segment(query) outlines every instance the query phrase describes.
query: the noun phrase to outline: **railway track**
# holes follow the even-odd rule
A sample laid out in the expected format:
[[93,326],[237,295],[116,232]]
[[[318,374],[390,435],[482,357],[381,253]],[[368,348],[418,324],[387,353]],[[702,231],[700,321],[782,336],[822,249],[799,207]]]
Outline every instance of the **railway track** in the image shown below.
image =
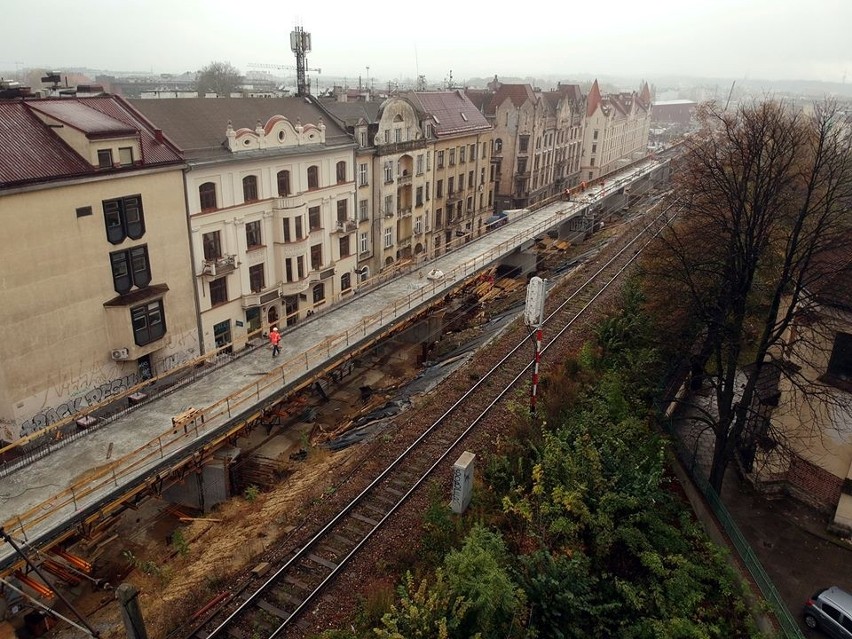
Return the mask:
[[[182,636],[192,639],[278,637],[290,625],[298,622],[301,614],[334,579],[346,565],[439,466],[449,458],[465,438],[506,395],[523,383],[533,364],[529,339],[524,337],[499,356],[493,365],[365,488],[298,549],[280,558],[258,566],[234,591],[220,595],[184,627]],[[548,298],[544,328],[547,339],[541,344],[543,353],[556,344],[563,336],[623,274],[645,247],[658,229],[670,219],[668,208],[648,222],[643,219],[634,220],[632,228],[614,240],[609,253],[614,253],[582,283],[572,288],[567,284],[558,287]]]

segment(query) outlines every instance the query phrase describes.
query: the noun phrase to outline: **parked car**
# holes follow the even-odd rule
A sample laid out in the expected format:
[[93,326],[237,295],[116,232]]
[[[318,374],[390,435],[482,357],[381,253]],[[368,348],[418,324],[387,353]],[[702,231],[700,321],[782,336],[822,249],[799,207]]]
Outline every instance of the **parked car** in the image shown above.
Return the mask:
[[829,636],[838,639],[852,639],[852,595],[837,586],[833,586],[818,591],[805,603],[803,612],[805,624],[812,629],[819,629]]

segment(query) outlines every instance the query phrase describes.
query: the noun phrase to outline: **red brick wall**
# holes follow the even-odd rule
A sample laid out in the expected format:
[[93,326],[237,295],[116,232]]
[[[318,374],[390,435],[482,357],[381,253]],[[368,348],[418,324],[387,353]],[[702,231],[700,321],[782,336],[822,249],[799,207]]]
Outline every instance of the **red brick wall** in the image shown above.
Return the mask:
[[825,470],[799,457],[793,457],[787,475],[787,479],[793,492],[802,500],[830,513],[835,510],[841,494],[843,479],[837,477]]

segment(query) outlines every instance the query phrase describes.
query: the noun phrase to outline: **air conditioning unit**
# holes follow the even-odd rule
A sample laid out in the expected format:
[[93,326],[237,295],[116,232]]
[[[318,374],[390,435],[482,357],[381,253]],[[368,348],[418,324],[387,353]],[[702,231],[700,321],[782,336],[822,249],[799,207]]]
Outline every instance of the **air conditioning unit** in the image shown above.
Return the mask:
[[129,358],[129,348],[122,348],[120,349],[115,349],[111,351],[111,358],[114,360],[125,360]]

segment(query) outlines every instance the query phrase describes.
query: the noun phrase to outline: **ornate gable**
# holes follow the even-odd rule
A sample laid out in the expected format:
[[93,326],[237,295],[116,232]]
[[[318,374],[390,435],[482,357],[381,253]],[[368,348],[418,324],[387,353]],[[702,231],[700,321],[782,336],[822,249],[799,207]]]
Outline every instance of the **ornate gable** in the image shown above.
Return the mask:
[[228,149],[234,153],[246,151],[265,149],[293,147],[315,144],[324,144],[326,127],[320,117],[317,125],[311,124],[302,125],[299,119],[293,124],[283,115],[273,115],[263,126],[258,119],[255,129],[241,128],[235,130],[229,120],[226,132]]

